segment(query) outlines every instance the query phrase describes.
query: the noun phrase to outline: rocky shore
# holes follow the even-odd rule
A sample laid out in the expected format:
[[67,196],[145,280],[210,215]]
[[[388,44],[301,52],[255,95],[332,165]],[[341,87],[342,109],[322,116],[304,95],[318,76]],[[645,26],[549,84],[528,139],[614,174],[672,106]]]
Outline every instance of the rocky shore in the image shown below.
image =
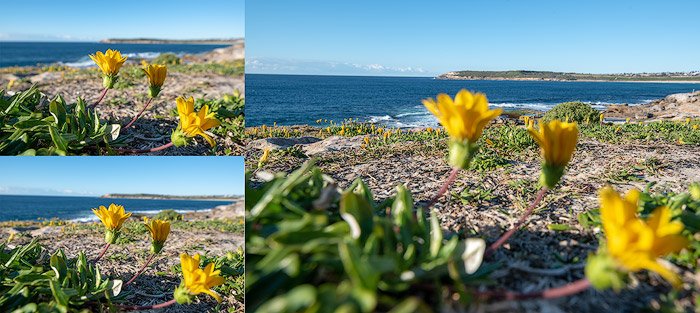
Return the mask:
[[[133,133],[132,140],[124,149],[149,149],[169,142],[171,130],[177,126],[177,116],[171,112],[176,108],[175,100],[178,96],[193,97],[197,99],[218,100],[237,91],[244,97],[245,85],[243,72],[244,64],[244,42],[200,54],[186,55],[180,58],[180,64],[169,66],[168,75],[160,95],[152,102],[150,107],[131,129],[121,131]],[[60,94],[68,102],[75,102],[79,96],[91,104],[98,98],[103,88],[101,75],[96,68],[74,68],[58,65],[53,66],[0,68],[0,89],[5,89],[8,96],[35,86],[50,99]],[[133,59],[128,61],[121,70],[119,79],[114,89],[109,90],[105,99],[96,110],[102,119],[117,124],[125,125],[141,110],[147,100],[148,89],[147,80],[140,68],[139,61]],[[212,154],[211,149],[203,140],[197,139],[197,145],[173,149],[168,149],[153,153],[153,155],[203,155]],[[218,147],[217,154],[234,154],[241,149],[240,137],[216,136]]]
[[622,105],[612,105],[607,107],[604,112],[606,117],[625,118],[629,118],[637,120],[683,120],[687,118],[696,118],[700,117],[700,91],[689,93],[672,94],[662,99],[655,100],[647,104],[634,106]]
[[453,80],[501,80],[524,81],[571,81],[594,82],[652,82],[675,83],[696,83],[700,82],[700,71],[664,73],[632,73],[610,74],[595,74],[564,72],[516,70],[512,71],[453,71],[441,74],[435,77],[436,79]]

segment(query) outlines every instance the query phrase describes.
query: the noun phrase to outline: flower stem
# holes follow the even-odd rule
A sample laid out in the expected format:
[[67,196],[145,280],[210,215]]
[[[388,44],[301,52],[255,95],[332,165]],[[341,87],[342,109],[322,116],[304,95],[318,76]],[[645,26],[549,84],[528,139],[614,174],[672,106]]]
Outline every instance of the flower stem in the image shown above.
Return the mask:
[[125,285],[126,286],[130,284],[134,281],[135,281],[138,276],[144,272],[146,268],[152,261],[155,256],[155,254],[151,254],[147,260],[144,264],[138,271]]
[[570,283],[566,285],[535,292],[527,293],[519,293],[507,291],[496,291],[474,292],[476,297],[482,300],[516,300],[539,299],[552,299],[576,294],[586,290],[591,286],[587,278],[584,278]]
[[125,153],[147,153],[160,151],[168,148],[175,145],[171,142],[161,146],[149,149],[115,149],[115,151]]
[[177,303],[175,299],[162,303],[148,306],[117,306],[121,309],[127,311],[133,311],[148,310],[164,308],[172,305]]
[[494,243],[490,245],[484,255],[489,255],[492,253],[508,240],[522,225],[532,213],[539,204],[543,199],[548,189],[543,186],[537,194],[535,199],[530,206],[513,226],[512,228],[503,234]]
[[104,255],[110,246],[112,244],[107,243],[103,248],[98,256],[93,262],[93,263],[97,263]]
[[127,125],[122,128],[126,129],[129,128],[134,122],[140,118],[140,117],[150,105],[153,99],[154,98],[149,98],[149,99],[145,105],[142,109]]
[[104,88],[100,96],[96,102],[91,105],[88,106],[88,108],[93,108],[99,104],[104,98],[105,97],[108,90],[108,88]]
[[456,167],[453,167],[447,179],[443,184],[436,194],[424,208],[428,208],[435,204],[442,196],[447,190],[449,187],[455,180],[460,169]]

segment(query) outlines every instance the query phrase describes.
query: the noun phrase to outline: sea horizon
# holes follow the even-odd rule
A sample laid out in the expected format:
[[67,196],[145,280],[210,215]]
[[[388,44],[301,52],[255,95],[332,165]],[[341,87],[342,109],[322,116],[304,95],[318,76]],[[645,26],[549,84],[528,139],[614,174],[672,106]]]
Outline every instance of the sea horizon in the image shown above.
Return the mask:
[[106,206],[112,203],[124,206],[127,211],[139,214],[155,214],[161,211],[171,209],[179,213],[198,212],[211,210],[218,206],[231,204],[237,202],[233,200],[212,200],[190,199],[146,199],[124,198],[102,198],[97,196],[41,195],[4,195],[0,196],[0,221],[21,221],[41,219],[56,219],[82,222],[98,220],[90,210],[101,205]]
[[94,62],[89,58],[88,54],[93,54],[97,51],[104,51],[108,49],[117,49],[125,56],[130,58],[150,60],[155,58],[164,53],[173,53],[179,56],[187,54],[196,54],[230,46],[226,44],[158,43],[106,43],[98,41],[1,41],[2,49],[2,57],[0,61],[0,68],[30,66],[42,66],[56,64],[78,68],[94,66]]
[[676,93],[687,93],[700,89],[700,82],[684,83],[609,81],[560,81],[538,80],[457,80],[437,79],[433,77],[313,75],[266,74],[246,74],[246,87],[249,99],[246,104],[246,124],[250,126],[273,125],[318,125],[317,120],[331,120],[339,122],[349,119],[378,124],[389,127],[406,128],[432,127],[437,125],[435,120],[421,103],[422,99],[433,97],[440,93],[454,94],[461,89],[487,93],[491,107],[500,107],[507,111],[524,109],[540,111],[547,111],[557,104],[576,100],[586,103],[601,111],[610,105],[643,105]]

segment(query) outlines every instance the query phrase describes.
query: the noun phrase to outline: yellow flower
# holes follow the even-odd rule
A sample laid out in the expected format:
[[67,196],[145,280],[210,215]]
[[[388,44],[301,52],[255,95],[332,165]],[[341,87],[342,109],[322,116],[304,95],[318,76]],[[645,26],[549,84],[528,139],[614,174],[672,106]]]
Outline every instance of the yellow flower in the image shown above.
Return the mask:
[[492,120],[501,114],[502,109],[489,110],[488,105],[488,101],[485,95],[481,93],[473,94],[465,89],[461,89],[457,94],[453,100],[449,95],[442,93],[437,96],[437,101],[431,98],[423,100],[423,103],[428,110],[437,117],[439,121],[453,139],[460,141],[467,141],[471,143],[475,143],[481,135],[486,125]]
[[101,221],[108,230],[116,231],[121,229],[123,224],[133,213],[125,213],[125,210],[123,206],[114,204],[110,204],[108,208],[104,206],[100,206],[98,210],[97,208],[91,209],[94,213]]
[[442,93],[437,96],[437,101],[431,98],[423,100],[424,106],[432,113],[436,116],[451,138],[449,145],[449,156],[448,160],[450,165],[456,168],[467,169],[471,160],[478,150],[477,141],[482,134],[484,128],[495,118],[501,114],[502,109],[489,110],[488,105],[488,101],[485,95],[481,93],[473,94],[465,89],[461,89],[457,94],[453,100],[449,95]]
[[119,70],[124,63],[128,57],[123,57],[119,51],[115,50],[108,49],[104,54],[99,51],[94,55],[88,55],[96,64],[100,68],[103,73],[103,86],[108,89],[112,88],[116,80]]
[[[213,112],[209,112],[209,107],[205,104],[199,112],[194,112],[194,101],[193,97],[186,99],[182,97],[178,97],[176,100],[180,123],[178,129],[187,137],[194,137],[198,135],[203,137],[211,146],[215,146],[215,142],[205,131],[216,126],[220,125]],[[173,143],[177,146],[181,146],[187,144],[176,130],[172,135]]]
[[528,127],[528,131],[541,148],[543,159],[544,157],[542,183],[549,188],[553,188],[559,180],[563,174],[564,169],[571,159],[577,143],[578,137],[578,129],[576,123],[570,123],[554,120],[548,123],[540,123],[538,132],[533,126]]
[[607,240],[606,250],[626,271],[636,271],[644,269],[656,272],[678,289],[682,283],[678,276],[660,263],[657,259],[664,255],[682,250],[688,243],[687,239],[679,234],[683,231],[683,224],[678,221],[672,221],[670,208],[662,206],[655,209],[646,221],[641,219],[637,215],[637,204],[640,192],[636,190],[631,191],[623,198],[610,187],[604,187],[600,193],[600,212],[604,230]]
[[700,127],[700,125],[696,124],[692,126],[693,130],[698,130]]
[[532,126],[528,128],[530,134],[542,149],[542,154],[547,164],[553,166],[566,166],[571,159],[577,143],[578,137],[578,129],[576,123],[568,123],[554,120],[550,122],[541,124],[538,131]]
[[119,235],[121,228],[123,224],[133,213],[126,213],[123,206],[114,204],[110,204],[108,208],[101,206],[97,209],[92,209],[95,215],[99,218],[106,228],[105,233],[105,242],[110,244],[115,243]]
[[601,113],[599,115],[599,122],[602,124],[604,120],[604,115],[605,114]]
[[145,218],[144,221],[146,227],[149,231],[153,240],[152,247],[151,251],[155,254],[160,252],[170,232],[171,227],[170,222],[156,219],[151,219]]
[[149,83],[149,97],[155,98],[160,92],[166,78],[167,74],[167,67],[163,65],[152,64],[148,64],[142,69],[148,77]]
[[258,163],[258,168],[260,168],[268,161],[270,153],[270,148],[265,148],[262,155],[261,156]]
[[220,270],[214,270],[214,263],[207,264],[203,270],[199,268],[200,257],[198,254],[192,257],[184,253],[180,255],[182,269],[183,279],[181,286],[179,289],[184,291],[187,295],[183,296],[181,291],[176,290],[176,294],[175,296],[179,303],[189,303],[189,295],[195,296],[201,293],[207,294],[215,298],[217,302],[221,302],[221,296],[211,289],[224,283],[224,278],[220,276]]
[[117,75],[121,67],[127,59],[127,57],[122,57],[121,53],[116,50],[109,49],[103,54],[100,50],[94,55],[88,55],[97,65],[105,75]]

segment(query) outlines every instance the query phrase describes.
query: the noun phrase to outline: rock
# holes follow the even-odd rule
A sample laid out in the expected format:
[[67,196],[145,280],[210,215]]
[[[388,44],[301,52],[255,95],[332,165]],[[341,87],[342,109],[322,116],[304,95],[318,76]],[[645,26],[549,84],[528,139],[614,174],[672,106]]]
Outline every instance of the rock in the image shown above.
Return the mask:
[[310,156],[321,153],[334,151],[338,151],[346,149],[352,149],[360,147],[364,142],[364,136],[347,137],[335,136],[331,136],[321,141],[306,145],[303,148],[305,154]]
[[245,214],[244,208],[243,201],[237,201],[236,203],[229,205],[224,205],[218,206],[213,209],[213,215],[218,219],[232,219],[238,217],[243,217]]
[[306,137],[292,138],[284,138],[276,137],[266,138],[255,140],[249,143],[249,147],[256,149],[263,150],[267,148],[274,150],[285,149],[297,145],[306,145],[314,143],[321,141],[321,139],[316,137],[304,136]]
[[682,93],[669,95],[662,99],[656,100],[647,104],[635,106],[630,106],[612,105],[607,108],[605,112],[606,117],[613,117],[622,118],[633,117],[637,119],[659,118],[677,120],[683,120],[688,117],[693,118],[700,117],[700,91],[689,93]]
[[47,227],[42,227],[31,231],[29,236],[36,237],[55,233],[59,233],[61,229],[61,226],[45,226]]
[[61,79],[63,75],[59,72],[45,72],[31,77],[28,79],[33,83],[37,83],[44,82],[50,80],[54,80]]

